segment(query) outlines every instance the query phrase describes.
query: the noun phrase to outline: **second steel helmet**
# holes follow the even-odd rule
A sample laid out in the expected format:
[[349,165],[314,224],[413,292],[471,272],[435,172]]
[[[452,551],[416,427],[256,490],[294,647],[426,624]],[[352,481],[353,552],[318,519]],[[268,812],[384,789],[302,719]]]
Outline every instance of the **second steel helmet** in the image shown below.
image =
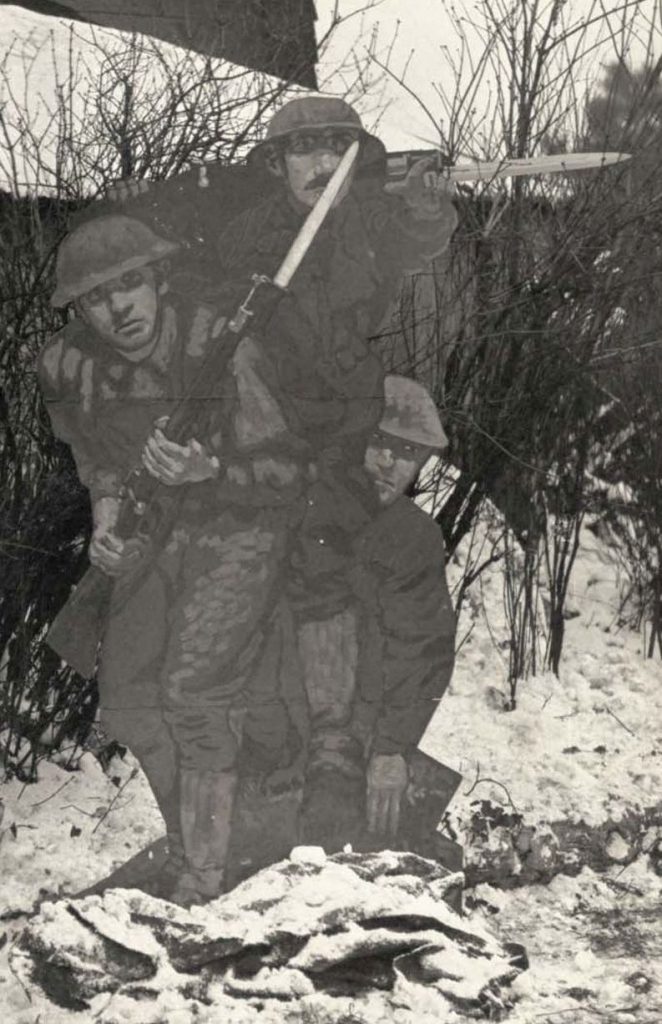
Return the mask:
[[447,448],[448,440],[442,426],[438,411],[432,398],[426,388],[421,384],[407,377],[396,375],[386,375],[384,383],[385,405],[379,429],[382,433],[389,434],[408,442],[439,450]]
[[139,268],[173,254],[179,247],[176,243],[161,237],[141,221],[123,214],[111,214],[91,219],[79,225],[65,237],[60,245],[56,260],[56,288],[51,298],[51,305],[61,307],[79,298],[96,287],[128,271]]
[[385,152],[382,144],[377,138],[366,131],[359,115],[346,101],[336,97],[320,95],[298,97],[285,104],[273,117],[267,129],[265,137],[248,155],[248,163],[258,163],[264,161],[268,154],[273,151],[273,147],[285,142],[288,137],[298,132],[327,130],[332,129],[357,132],[364,141],[364,154],[367,150],[369,163],[379,159],[385,159]]

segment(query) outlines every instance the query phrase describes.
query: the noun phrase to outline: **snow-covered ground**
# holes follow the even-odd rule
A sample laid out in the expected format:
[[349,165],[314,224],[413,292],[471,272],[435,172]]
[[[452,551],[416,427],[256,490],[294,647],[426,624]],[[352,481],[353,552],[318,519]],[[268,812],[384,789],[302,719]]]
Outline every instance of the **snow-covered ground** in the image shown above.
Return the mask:
[[[421,745],[461,771],[465,779],[453,803],[451,820],[461,835],[476,800],[488,799],[522,815],[526,823],[538,827],[565,819],[596,825],[662,803],[662,664],[642,657],[642,637],[618,625],[621,585],[618,566],[606,546],[586,530],[574,575],[561,679],[546,674],[519,683],[517,710],[503,711],[507,676],[502,579],[498,563],[474,585],[463,611],[458,634],[461,644],[454,681]],[[502,938],[523,943],[530,954],[531,966],[514,984],[520,1000],[508,1019],[519,1024],[606,1024],[658,1024],[662,1019],[662,881],[649,854],[658,838],[652,829],[643,839],[641,856],[625,867],[617,858],[608,872],[597,875],[587,867],[573,878],[561,874],[548,884],[502,890],[482,883],[468,897],[468,919],[487,926]],[[0,828],[0,1020],[9,1024],[58,1024],[65,1019],[90,1024],[93,1012],[60,1011],[13,975],[7,954],[26,914],[40,896],[75,892],[109,871],[159,834],[159,818],[144,782],[130,758],[113,760],[107,775],[89,752],[74,773],[53,764],[42,764],[38,783],[27,787],[13,781],[0,787],[5,814]],[[198,1018],[189,1006],[173,1005],[153,1022],[126,1016],[136,1024],[185,1024]],[[400,1012],[391,1019],[412,1024],[427,1018]],[[451,579],[458,579],[461,566],[451,565]]]
[[[572,575],[567,608],[572,617],[567,620],[560,680],[548,672],[518,683],[516,712],[500,712],[508,700],[508,644],[500,563],[480,577],[472,587],[458,626],[459,653],[450,692],[444,699],[423,740],[422,747],[460,772],[468,781],[455,798],[453,812],[460,823],[466,819],[471,800],[490,799],[524,815],[528,825],[566,819],[597,825],[610,818],[617,819],[624,808],[649,807],[662,800],[662,664],[642,657],[642,636],[618,625],[623,588],[622,569],[610,551],[589,529],[582,532],[580,553]],[[461,564],[450,565],[450,582],[460,577]],[[479,782],[465,798],[475,780],[493,778],[498,784]]]

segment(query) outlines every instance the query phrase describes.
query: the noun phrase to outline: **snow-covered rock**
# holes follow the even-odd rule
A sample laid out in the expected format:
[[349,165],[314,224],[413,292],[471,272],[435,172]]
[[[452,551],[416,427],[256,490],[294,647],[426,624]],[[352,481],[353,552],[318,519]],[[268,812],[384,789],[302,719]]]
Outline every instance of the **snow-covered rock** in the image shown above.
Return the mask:
[[[104,895],[44,904],[25,930],[11,958],[27,986],[40,988],[55,1005],[73,1012],[90,1009],[101,996],[131,998],[143,1015],[127,1019],[154,1020],[154,1005],[167,989],[177,994],[189,1010],[212,1004],[220,995],[219,1012],[233,999],[238,1006],[275,1001],[289,1005],[317,994],[325,994],[329,1003],[350,996],[359,1004],[381,992],[383,1019],[390,1019],[392,1006],[405,994],[410,1004],[420,988],[428,1004],[435,1000],[440,1021],[453,1012],[506,1011],[511,1004],[508,988],[527,963],[522,947],[501,944],[484,924],[469,924],[445,903],[442,895],[453,879],[437,864],[412,854],[339,854],[325,860],[297,857],[262,871],[210,905],[185,910],[134,890],[110,890]],[[109,1022],[108,1005],[98,1019]]]

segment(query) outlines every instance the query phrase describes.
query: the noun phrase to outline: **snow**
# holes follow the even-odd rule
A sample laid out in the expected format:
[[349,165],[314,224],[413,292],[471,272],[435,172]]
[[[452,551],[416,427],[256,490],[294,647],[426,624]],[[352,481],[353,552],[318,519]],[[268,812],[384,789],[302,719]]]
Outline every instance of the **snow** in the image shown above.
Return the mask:
[[[453,819],[461,833],[472,800],[489,799],[522,814],[527,824],[536,825],[567,819],[595,825],[618,819],[623,809],[652,807],[662,798],[662,664],[642,658],[642,636],[618,627],[622,573],[619,563],[587,528],[582,533],[580,554],[570,587],[569,606],[581,613],[566,622],[566,635],[560,679],[548,672],[518,683],[516,709],[508,712],[507,662],[502,651],[508,636],[503,604],[502,582],[498,567],[483,576],[461,612],[457,635],[464,638],[451,685],[421,744],[426,753],[435,754],[467,779],[453,803]],[[460,577],[461,564],[450,565],[451,583]]]
[[[643,657],[643,637],[621,625],[622,569],[614,553],[588,530],[583,531],[569,598],[574,617],[568,620],[560,680],[547,673],[518,682],[517,709],[508,712],[507,655],[502,645],[507,636],[499,562],[473,584],[461,614],[458,636],[463,639],[452,684],[421,745],[465,776],[449,815],[461,838],[476,800],[488,799],[522,815],[525,825],[543,830],[539,857],[551,857],[554,838],[545,825],[569,820],[609,826],[607,849],[614,866],[602,875],[585,868],[574,877],[559,875],[549,883],[502,890],[482,883],[469,893],[467,924],[474,930],[525,945],[531,965],[513,984],[518,1000],[507,1019],[515,1024],[587,1023],[602,1020],[615,1024],[658,1024],[662,1017],[662,883],[648,854],[662,834],[652,827],[644,837],[642,853],[632,864],[616,824],[634,810],[659,806],[662,798],[662,665]],[[18,957],[12,944],[36,901],[85,888],[161,834],[159,816],[145,781],[130,757],[114,758],[106,774],[92,753],[86,753],[75,772],[44,761],[36,784],[27,787],[14,780],[0,787],[5,814],[0,823],[0,945],[0,1019],[8,1024],[92,1024],[187,1024],[308,1021],[312,1024],[334,1024],[343,1009],[349,1021],[383,1021],[383,994],[375,993],[360,1000],[334,1000],[332,1015],[327,995],[310,991],[306,976],[295,970],[282,983],[298,996],[296,1017],[285,1000],[246,1001],[239,1010],[220,980],[213,988],[213,1006],[202,1006],[162,970],[150,984],[161,989],[146,1021],[145,1005],[123,992],[97,995],[88,1011],[61,1010],[29,983],[28,964]],[[328,913],[356,876],[304,847],[295,856],[304,872],[308,863],[324,873],[312,875],[306,891],[317,916]],[[434,994],[401,978],[391,996],[389,1019],[399,1024],[436,1024]],[[110,915],[91,897],[85,911],[107,935],[125,939],[121,913]],[[384,880],[381,906],[396,910],[406,892]],[[52,904],[50,926],[56,934],[70,925],[59,904]],[[151,934],[131,928],[132,941],[145,951],[155,951]],[[496,857],[506,844],[503,833],[495,827],[488,838]],[[265,898],[279,897],[277,879],[266,873]],[[465,550],[450,567],[451,584],[458,582]],[[249,915],[241,921],[247,935],[254,926]],[[192,916],[207,928],[203,907]],[[459,1012],[448,1015],[449,1024],[466,1020]],[[291,925],[296,926],[297,906],[291,903]],[[413,878],[407,905],[417,893]],[[235,892],[240,916],[241,887]]]

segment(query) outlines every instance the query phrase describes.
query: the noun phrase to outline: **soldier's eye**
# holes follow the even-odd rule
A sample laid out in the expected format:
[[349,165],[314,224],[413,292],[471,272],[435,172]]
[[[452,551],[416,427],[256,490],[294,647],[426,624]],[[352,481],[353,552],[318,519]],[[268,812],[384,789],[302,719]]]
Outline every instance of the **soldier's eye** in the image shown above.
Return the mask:
[[133,270],[127,272],[122,275],[120,280],[123,288],[129,290],[139,287],[144,282],[144,274],[139,270]]
[[98,305],[102,303],[104,299],[104,292],[99,286],[86,293],[83,298],[86,303],[90,305]]
[[299,133],[290,137],[287,146],[289,152],[298,155],[309,153],[313,151],[315,147],[315,137],[310,133]]
[[355,139],[350,132],[333,132],[325,140],[332,151],[338,155],[344,154]]

